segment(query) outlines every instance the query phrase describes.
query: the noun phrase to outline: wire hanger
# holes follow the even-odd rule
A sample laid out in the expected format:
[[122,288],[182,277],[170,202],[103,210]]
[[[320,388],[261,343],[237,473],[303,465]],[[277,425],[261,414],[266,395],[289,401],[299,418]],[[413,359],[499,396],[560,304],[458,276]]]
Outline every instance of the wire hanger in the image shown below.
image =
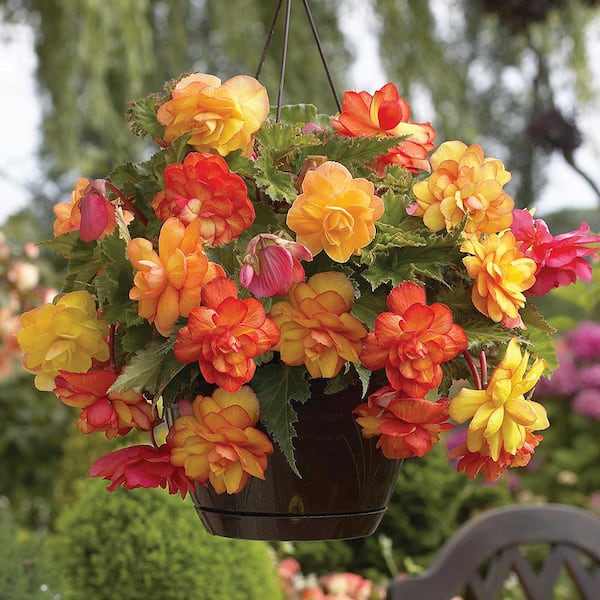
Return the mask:
[[[280,62],[279,80],[279,84],[276,109],[276,122],[280,121],[286,65],[290,23],[292,0],[286,0],[286,9],[282,50]],[[321,58],[332,94],[339,112],[341,112],[341,105],[323,49],[310,8],[308,0],[302,0],[309,23]],[[277,23],[283,0],[279,0],[274,13],[270,28],[267,35],[256,73],[256,79],[259,79],[266,57]]]

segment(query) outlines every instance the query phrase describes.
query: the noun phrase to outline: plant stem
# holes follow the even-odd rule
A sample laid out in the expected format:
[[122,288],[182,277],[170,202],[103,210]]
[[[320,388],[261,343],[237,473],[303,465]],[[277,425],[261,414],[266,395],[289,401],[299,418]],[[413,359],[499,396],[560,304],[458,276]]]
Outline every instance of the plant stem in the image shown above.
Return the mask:
[[465,359],[473,376],[474,382],[477,390],[483,389],[481,379],[476,366],[472,357],[468,351],[463,352],[463,356]]

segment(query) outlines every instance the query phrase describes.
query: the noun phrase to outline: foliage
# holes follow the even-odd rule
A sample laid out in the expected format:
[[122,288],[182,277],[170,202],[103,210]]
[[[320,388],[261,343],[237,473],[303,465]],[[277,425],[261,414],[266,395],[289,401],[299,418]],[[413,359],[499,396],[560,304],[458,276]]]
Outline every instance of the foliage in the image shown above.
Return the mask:
[[7,600],[59,600],[59,596],[52,591],[49,583],[47,566],[48,562],[48,538],[43,534],[22,529],[17,525],[8,502],[2,497],[0,507],[0,597]]
[[262,600],[266,598],[276,600],[280,597],[273,563],[266,544],[259,542],[246,542],[213,537],[203,532],[200,522],[190,525],[193,508],[160,491],[125,492],[121,489],[107,496],[100,481],[83,479],[78,499],[73,504],[65,507],[57,522],[57,536],[53,543],[54,563],[63,600],[78,600],[83,597],[98,600],[110,597],[144,600],[148,598],[175,600],[200,597],[206,600]]

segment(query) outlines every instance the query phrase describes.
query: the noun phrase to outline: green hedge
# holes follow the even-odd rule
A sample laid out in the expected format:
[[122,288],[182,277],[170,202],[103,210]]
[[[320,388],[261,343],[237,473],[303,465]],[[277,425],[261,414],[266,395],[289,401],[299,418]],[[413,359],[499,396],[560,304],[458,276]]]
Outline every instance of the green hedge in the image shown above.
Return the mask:
[[190,500],[182,501],[179,496],[169,496],[164,490],[105,491],[105,482],[98,480],[82,480],[76,503],[64,509],[57,522],[57,535],[54,546],[54,567],[58,576],[62,600],[105,600],[109,598],[128,600],[179,600],[183,598],[194,600],[277,600],[281,597],[269,548],[265,543],[223,539],[205,533]]

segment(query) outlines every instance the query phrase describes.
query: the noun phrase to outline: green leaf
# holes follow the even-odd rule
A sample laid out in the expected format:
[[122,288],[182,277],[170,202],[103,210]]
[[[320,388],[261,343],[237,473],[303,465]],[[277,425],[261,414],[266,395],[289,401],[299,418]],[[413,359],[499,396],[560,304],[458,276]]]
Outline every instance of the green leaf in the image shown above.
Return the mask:
[[300,477],[296,464],[294,453],[293,440],[296,436],[296,431],[294,425],[297,421],[297,414],[292,405],[292,400],[303,403],[309,399],[310,393],[305,367],[288,367],[280,363],[269,363],[258,368],[252,382],[252,387],[259,399],[261,420],[285,456],[292,470]]
[[379,314],[386,311],[386,296],[382,294],[373,294],[369,292],[361,290],[360,297],[355,300],[352,309],[352,314],[364,324],[371,331],[374,327],[375,320]]
[[558,367],[558,360],[552,335],[557,332],[543,317],[536,306],[528,302],[520,312],[523,321],[526,327],[522,335],[532,343],[538,358],[546,360],[546,372],[550,373]]
[[304,124],[317,121],[317,108],[314,104],[309,104],[299,103],[301,104],[287,105],[281,106],[280,120],[285,123],[298,124]]
[[322,155],[331,160],[340,162],[347,166],[357,164],[363,165],[374,161],[376,157],[386,153],[397,145],[406,138],[404,137],[390,137],[380,138],[372,136],[350,137],[346,137],[334,135],[329,138],[326,142],[320,145],[310,146],[304,150],[307,154]]
[[127,119],[131,130],[133,134],[142,138],[149,135],[155,138],[162,138],[163,134],[163,128],[156,118],[156,113],[160,104],[165,100],[161,94],[152,94],[144,98],[129,103],[127,113]]

